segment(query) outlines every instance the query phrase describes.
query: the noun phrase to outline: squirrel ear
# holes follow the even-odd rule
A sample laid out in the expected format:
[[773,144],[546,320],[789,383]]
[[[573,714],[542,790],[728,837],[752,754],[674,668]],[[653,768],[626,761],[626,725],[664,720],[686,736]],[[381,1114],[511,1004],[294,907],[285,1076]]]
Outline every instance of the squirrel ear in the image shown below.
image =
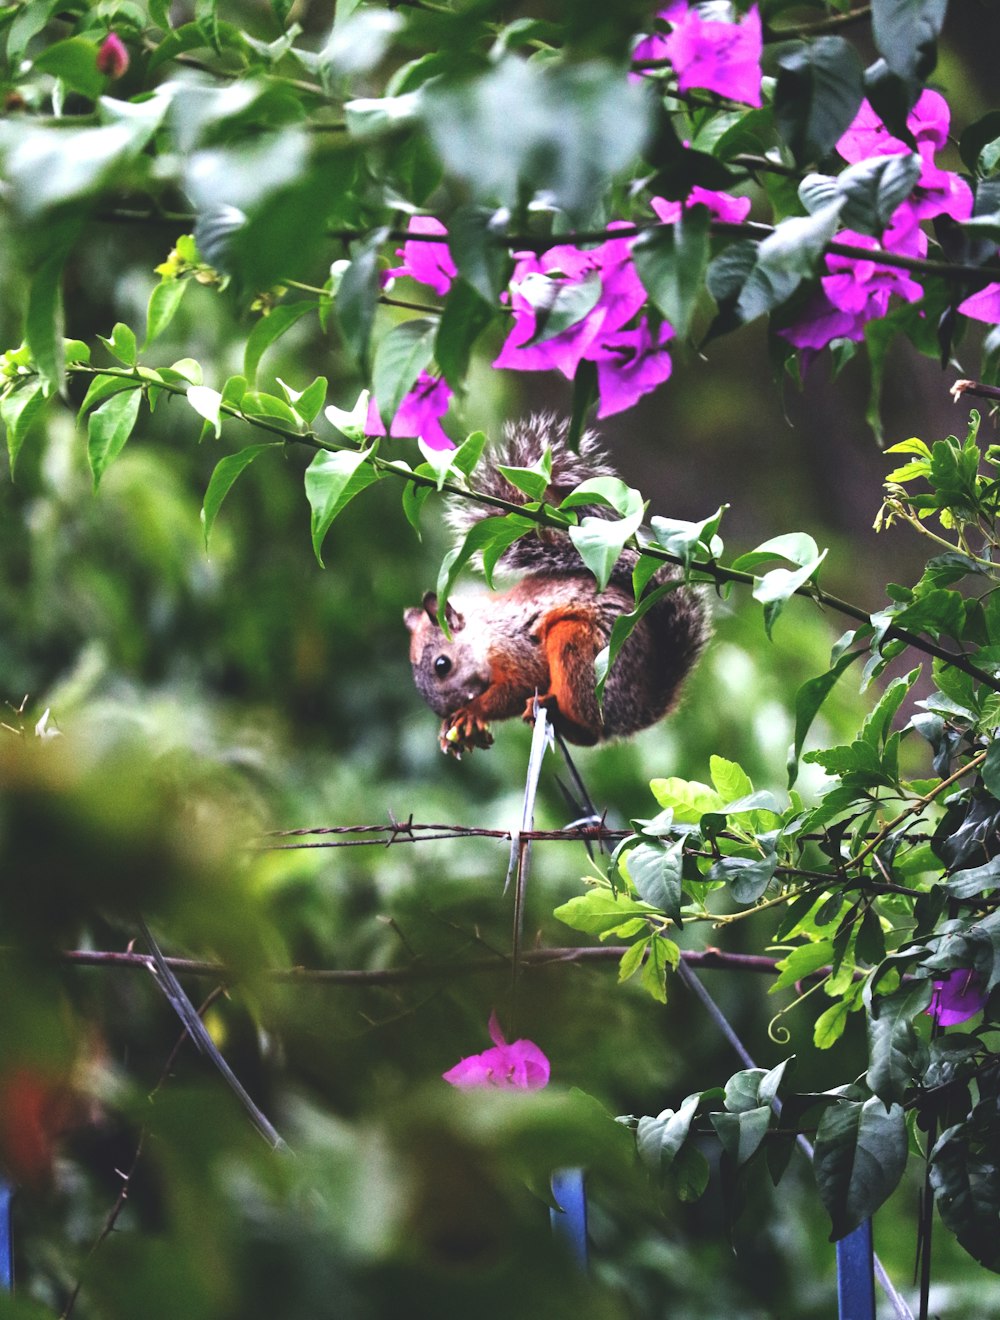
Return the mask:
[[421,621],[425,616],[423,609],[418,607],[409,607],[404,612],[404,621],[408,629],[411,633],[415,633]]
[[[427,592],[424,596],[422,602],[422,611],[412,611],[415,616],[414,623],[410,623],[409,615],[411,611],[407,611],[405,616],[408,626],[412,632],[422,612],[434,626],[438,626],[438,596],[433,592]],[[454,633],[463,629],[465,625],[465,618],[448,600],[445,607],[445,618],[450,632]]]

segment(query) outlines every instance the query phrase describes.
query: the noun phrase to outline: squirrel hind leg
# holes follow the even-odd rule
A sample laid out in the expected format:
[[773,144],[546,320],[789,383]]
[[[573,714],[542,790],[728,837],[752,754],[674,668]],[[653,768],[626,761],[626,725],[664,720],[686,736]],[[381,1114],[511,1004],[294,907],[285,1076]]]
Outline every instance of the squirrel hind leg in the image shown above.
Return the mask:
[[[595,690],[594,659],[605,643],[595,616],[587,611],[572,610],[553,613],[544,620],[539,631],[549,670],[549,689],[537,698],[552,713],[554,726],[568,740],[580,745],[593,745],[606,736]],[[532,718],[533,700],[526,705],[525,719]]]

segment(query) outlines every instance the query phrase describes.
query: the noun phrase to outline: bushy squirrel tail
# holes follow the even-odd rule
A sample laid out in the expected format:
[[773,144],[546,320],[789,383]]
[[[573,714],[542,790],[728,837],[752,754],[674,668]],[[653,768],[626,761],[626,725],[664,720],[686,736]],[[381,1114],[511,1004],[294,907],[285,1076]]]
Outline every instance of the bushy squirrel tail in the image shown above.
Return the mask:
[[[473,474],[470,484],[478,491],[519,505],[528,502],[528,497],[505,477],[500,467],[532,468],[539,463],[548,447],[552,454],[552,477],[544,500],[556,506],[582,482],[595,477],[618,477],[617,473],[593,432],[583,432],[576,452],[568,444],[569,422],[551,413],[540,413],[505,425],[503,443],[487,455]],[[501,557],[500,566],[511,570],[579,573],[583,566],[579,556],[565,532],[541,527],[514,543]],[[472,526],[495,513],[489,506],[466,500],[454,500],[446,513],[457,540],[461,540]],[[578,514],[612,519],[618,515],[607,505],[597,504],[575,509]]]

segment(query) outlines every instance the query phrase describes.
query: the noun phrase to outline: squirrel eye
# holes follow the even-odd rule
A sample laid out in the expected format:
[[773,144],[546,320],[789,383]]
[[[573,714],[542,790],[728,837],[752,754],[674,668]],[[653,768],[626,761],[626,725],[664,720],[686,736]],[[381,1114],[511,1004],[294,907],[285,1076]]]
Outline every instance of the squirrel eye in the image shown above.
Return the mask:
[[444,678],[452,670],[452,661],[447,655],[439,655],[434,661],[434,668],[436,675],[440,678]]

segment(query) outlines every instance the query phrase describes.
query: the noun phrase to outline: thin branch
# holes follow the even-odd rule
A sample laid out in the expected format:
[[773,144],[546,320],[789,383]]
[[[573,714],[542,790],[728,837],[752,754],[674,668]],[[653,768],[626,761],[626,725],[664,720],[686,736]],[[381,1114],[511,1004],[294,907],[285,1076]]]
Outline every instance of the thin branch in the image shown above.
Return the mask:
[[965,379],[960,379],[954,383],[950,390],[953,400],[957,403],[966,395],[988,399],[995,402],[1000,399],[1000,387]]
[[[499,953],[494,956],[440,964],[415,961],[404,967],[368,969],[319,969],[300,967],[266,969],[264,978],[281,983],[377,987],[461,976],[500,973],[509,966],[511,959]],[[525,969],[567,964],[618,963],[628,947],[623,945],[544,946],[522,951],[520,962]],[[685,963],[707,970],[741,971],[770,975],[777,974],[777,959],[766,956],[737,953],[710,947],[703,950],[682,950],[681,957]],[[69,965],[84,967],[109,967],[149,972],[152,962],[151,956],[135,952],[78,949],[62,951],[60,960]],[[228,985],[239,979],[238,975],[223,964],[168,956],[165,961],[177,974],[215,979]]]
[[772,43],[839,32],[845,28],[870,19],[872,8],[870,4],[838,14],[833,14],[810,23],[799,24],[785,28],[776,28],[771,25],[765,25],[763,33],[764,43]]
[[[469,489],[448,481],[439,484],[437,478],[382,458],[374,452],[367,461],[380,472],[390,474],[406,481],[516,515],[537,525],[565,531],[573,523],[566,515],[545,503],[534,509],[476,489]],[[883,640],[898,639],[920,652],[939,659],[965,673],[990,690],[1000,692],[1000,679],[975,665],[962,653],[952,651],[907,629],[889,624]],[[356,446],[322,439],[311,430],[296,434],[257,416],[248,416],[234,405],[222,402],[220,413],[276,436],[286,443],[299,443],[316,450],[356,450]],[[186,396],[190,385],[159,380],[150,375],[148,368],[100,368],[77,363],[67,365],[67,374],[114,377],[133,381],[138,388],[156,388],[180,396]],[[694,580],[709,580],[721,585],[730,583],[753,587],[757,579],[752,573],[727,567],[714,561],[692,560],[688,567]],[[870,613],[825,591],[809,581],[791,593],[812,600],[864,625],[872,623]],[[662,563],[685,567],[682,557],[633,538],[631,548]]]
[[882,845],[895,829],[912,816],[920,813],[933,801],[971,771],[979,768],[984,762],[988,754],[988,750],[977,755],[950,776],[943,780],[928,792],[911,803],[893,819],[886,823],[858,854],[845,862],[845,866],[857,866]]
[[[87,1252],[85,1263],[89,1261],[113,1231],[128,1199],[132,1179],[138,1166],[146,1138],[146,1127],[141,1127],[134,1155],[128,1168],[120,1173],[121,1185],[115,1202],[109,1211],[98,1235]],[[183,1045],[190,1038],[188,1030],[185,1026],[170,1052],[160,1076],[147,1097],[152,1100],[166,1082]],[[82,1274],[77,1280],[59,1320],[68,1320],[74,1308],[83,1284]],[[202,1019],[208,1010],[224,992],[224,986],[220,984],[213,989],[197,1010],[198,1018]]]
[[199,1050],[207,1055],[241,1104],[257,1131],[276,1150],[286,1150],[287,1146],[273,1125],[249,1094],[210,1036],[200,1016],[189,999],[144,919],[140,918],[138,924],[151,953],[149,970],[165,997],[171,1005]]

